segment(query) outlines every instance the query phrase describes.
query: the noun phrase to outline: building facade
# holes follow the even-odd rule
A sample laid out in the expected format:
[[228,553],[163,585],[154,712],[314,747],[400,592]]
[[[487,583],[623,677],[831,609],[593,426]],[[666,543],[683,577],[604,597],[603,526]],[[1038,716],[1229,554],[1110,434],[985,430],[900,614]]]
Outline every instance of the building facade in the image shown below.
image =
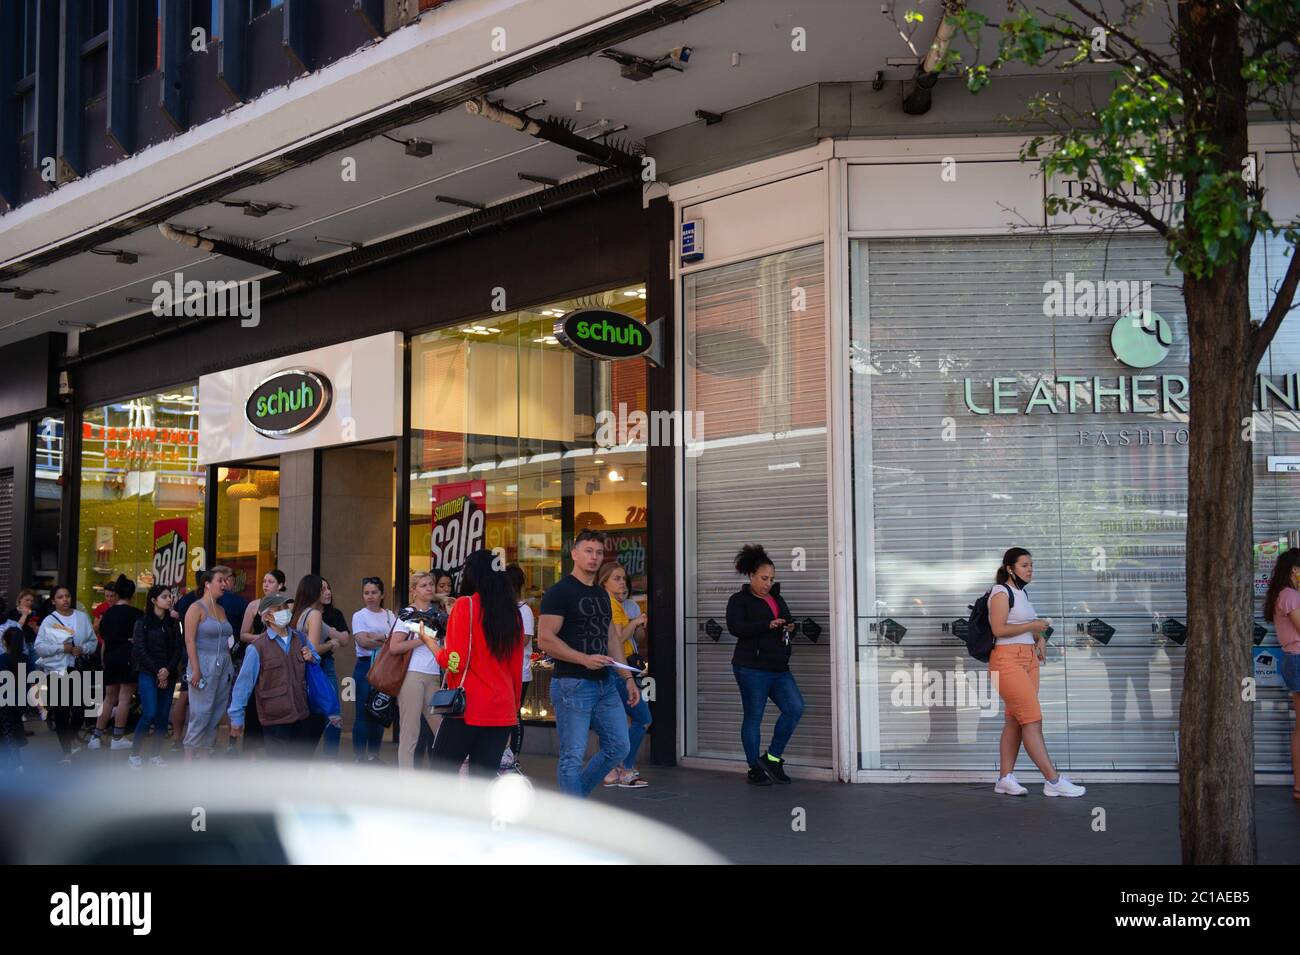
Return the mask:
[[[859,782],[987,778],[994,770],[1001,713],[984,670],[967,657],[957,635],[1007,547],[1026,546],[1035,556],[1034,606],[1055,621],[1042,690],[1048,746],[1062,766],[1093,779],[1172,780],[1183,652],[1188,379],[1186,331],[1178,280],[1151,234],[1047,214],[1046,198],[1079,184],[1043,181],[999,117],[1055,78],[1011,76],[974,101],[945,77],[927,114],[906,115],[900,103],[913,69],[888,66],[896,35],[845,28],[860,13],[839,2],[641,2],[166,4],[156,24],[146,3],[89,4],[82,28],[15,4],[3,35],[22,52],[0,139],[17,145],[0,164],[0,363],[21,386],[0,397],[0,559],[9,587],[69,580],[86,607],[117,574],[189,586],[197,569],[224,562],[250,598],[267,568],[327,576],[344,611],[357,609],[362,576],[383,576],[399,601],[410,571],[459,567],[469,550],[489,547],[525,568],[530,601],[566,570],[567,544],[582,527],[602,527],[649,619],[653,761],[743,770],[726,600],[741,582],[731,563],[744,543],[765,544],[798,624],[792,664],[807,706],[787,756],[794,773]],[[1300,532],[1289,460],[1299,398],[1296,325],[1286,323],[1259,372],[1255,420],[1257,581]],[[1262,619],[1257,631],[1256,768],[1262,780],[1286,781],[1291,712],[1276,677],[1276,639]],[[1275,221],[1300,218],[1300,185],[1283,131],[1261,122],[1251,141]],[[625,360],[574,349],[556,325],[589,308],[629,323],[655,347]],[[1261,240],[1252,259],[1259,312],[1291,249]],[[550,721],[543,670],[524,710],[540,726]],[[83,99],[54,110],[47,92],[80,75]],[[199,28],[210,47],[183,47]],[[1173,182],[1152,203],[1177,201]]]

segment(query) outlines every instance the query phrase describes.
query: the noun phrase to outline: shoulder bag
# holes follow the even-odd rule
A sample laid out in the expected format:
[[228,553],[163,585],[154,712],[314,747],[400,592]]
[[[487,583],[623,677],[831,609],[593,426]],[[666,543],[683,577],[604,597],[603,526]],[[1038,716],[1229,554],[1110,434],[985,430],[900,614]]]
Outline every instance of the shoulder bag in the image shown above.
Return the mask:
[[395,628],[397,620],[396,617],[390,627],[388,638],[380,648],[374,663],[367,674],[367,681],[371,687],[389,696],[396,696],[400,690],[410,665],[412,650],[402,654],[395,654],[389,651],[389,641]]
[[429,703],[430,709],[436,714],[446,718],[464,719],[466,704],[465,685],[469,672],[473,641],[473,628],[475,596],[470,598],[469,642],[464,667],[457,686],[453,688],[442,688],[434,692]]

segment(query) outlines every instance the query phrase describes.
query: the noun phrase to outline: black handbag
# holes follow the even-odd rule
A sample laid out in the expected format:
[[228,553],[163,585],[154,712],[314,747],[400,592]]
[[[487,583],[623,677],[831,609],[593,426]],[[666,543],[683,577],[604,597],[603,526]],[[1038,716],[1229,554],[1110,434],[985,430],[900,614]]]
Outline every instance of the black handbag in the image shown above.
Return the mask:
[[377,688],[372,688],[364,704],[365,713],[368,717],[386,728],[391,726],[394,720],[395,712],[395,698],[391,695],[383,692]]
[[[458,686],[454,688],[442,688],[434,692],[429,701],[429,707],[436,714],[446,718],[461,719],[465,716],[466,700],[464,685],[468,676],[473,643],[472,622],[469,645],[466,657],[464,671]],[[473,598],[471,598],[470,619],[473,620]]]

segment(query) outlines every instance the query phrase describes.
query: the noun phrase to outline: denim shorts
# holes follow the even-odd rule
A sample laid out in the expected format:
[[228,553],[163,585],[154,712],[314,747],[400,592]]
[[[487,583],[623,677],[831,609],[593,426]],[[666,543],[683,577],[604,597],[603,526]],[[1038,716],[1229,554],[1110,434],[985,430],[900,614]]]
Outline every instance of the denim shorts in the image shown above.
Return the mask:
[[1280,671],[1286,688],[1293,693],[1300,693],[1300,653],[1282,652],[1281,656]]

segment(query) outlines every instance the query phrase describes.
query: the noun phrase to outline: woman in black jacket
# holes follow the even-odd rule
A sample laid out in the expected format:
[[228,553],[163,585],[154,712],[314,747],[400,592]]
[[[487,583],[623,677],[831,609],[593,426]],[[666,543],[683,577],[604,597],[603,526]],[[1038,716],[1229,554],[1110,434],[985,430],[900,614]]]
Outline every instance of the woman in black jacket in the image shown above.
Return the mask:
[[132,640],[132,662],[137,672],[141,714],[135,730],[132,751],[127,763],[134,769],[142,765],[141,752],[145,735],[152,724],[154,730],[152,765],[165,766],[161,751],[166,734],[174,687],[180,670],[184,646],[178,621],[170,615],[175,596],[170,588],[156,584],[148,591],[146,613],[135,624]]
[[[728,630],[738,639],[731,664],[742,696],[743,714],[741,738],[749,766],[748,783],[761,786],[792,782],[784,770],[781,754],[793,734],[804,708],[803,698],[788,665],[791,651],[790,642],[794,627],[789,608],[780,594],[773,564],[760,545],[745,545],[735,559],[735,570],[750,579],[728,601],[726,617]],[[769,696],[781,711],[768,750],[759,756],[761,724],[766,703]]]

